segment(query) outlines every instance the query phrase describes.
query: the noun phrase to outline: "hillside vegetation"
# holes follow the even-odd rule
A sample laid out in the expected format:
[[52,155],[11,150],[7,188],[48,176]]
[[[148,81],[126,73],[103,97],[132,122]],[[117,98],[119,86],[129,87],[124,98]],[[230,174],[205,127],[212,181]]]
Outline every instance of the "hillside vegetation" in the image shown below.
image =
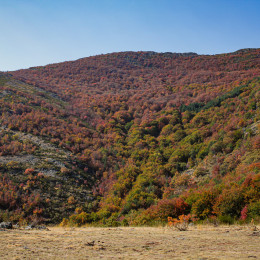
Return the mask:
[[200,220],[208,219],[231,223],[235,220],[248,221],[252,218],[259,221],[260,203],[260,140],[259,131],[260,113],[259,109],[260,91],[260,49],[245,49],[233,53],[217,55],[208,55],[143,52],[126,52],[95,56],[74,61],[0,74],[0,109],[1,113],[0,166],[0,219],[58,222],[65,218],[63,222],[78,225],[89,223],[109,225],[150,224],[154,222],[164,222],[168,218],[190,213]]

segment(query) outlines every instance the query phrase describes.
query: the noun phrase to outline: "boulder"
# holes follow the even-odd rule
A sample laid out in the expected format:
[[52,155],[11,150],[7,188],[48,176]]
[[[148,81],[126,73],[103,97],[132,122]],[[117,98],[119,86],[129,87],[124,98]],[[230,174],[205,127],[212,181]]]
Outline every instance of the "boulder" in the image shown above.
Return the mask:
[[0,224],[0,228],[3,229],[12,229],[13,227],[11,222],[1,222]]

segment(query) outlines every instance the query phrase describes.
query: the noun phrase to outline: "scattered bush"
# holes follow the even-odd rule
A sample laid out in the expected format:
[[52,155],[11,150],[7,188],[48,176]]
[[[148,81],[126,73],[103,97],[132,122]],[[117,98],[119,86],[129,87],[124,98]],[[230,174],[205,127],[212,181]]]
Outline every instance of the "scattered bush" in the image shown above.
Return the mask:
[[188,229],[189,223],[190,222],[193,220],[194,220],[191,215],[182,215],[177,218],[168,217],[168,225],[171,227],[173,227],[180,231],[186,231]]

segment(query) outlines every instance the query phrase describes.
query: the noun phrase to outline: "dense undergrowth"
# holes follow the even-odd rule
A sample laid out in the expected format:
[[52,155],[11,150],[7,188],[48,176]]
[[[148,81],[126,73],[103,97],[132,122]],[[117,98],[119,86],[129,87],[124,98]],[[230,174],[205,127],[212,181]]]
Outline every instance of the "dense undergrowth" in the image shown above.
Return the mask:
[[[166,222],[168,217],[176,218],[184,214],[193,214],[198,221],[215,220],[228,224],[237,221],[259,221],[260,209],[260,147],[259,124],[260,120],[259,105],[260,96],[259,49],[239,51],[235,53],[211,56],[148,53],[118,53],[87,58],[76,61],[33,68],[1,75],[0,85],[2,92],[0,101],[1,119],[0,161],[2,183],[0,187],[0,218],[14,220],[59,222],[65,217],[63,224],[78,225],[89,224],[114,226],[119,225],[149,225]],[[20,160],[30,155],[31,160]]]

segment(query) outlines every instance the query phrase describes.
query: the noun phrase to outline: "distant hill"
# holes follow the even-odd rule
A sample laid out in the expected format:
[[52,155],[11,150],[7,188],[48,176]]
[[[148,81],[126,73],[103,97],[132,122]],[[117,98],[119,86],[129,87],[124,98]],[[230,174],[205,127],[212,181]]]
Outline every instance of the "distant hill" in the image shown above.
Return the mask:
[[0,219],[58,222],[72,214],[68,221],[79,224],[94,222],[107,225],[132,224],[147,224],[157,221],[166,221],[168,216],[177,217],[178,215],[191,213],[201,220],[217,218],[226,223],[241,219],[259,218],[260,200],[260,159],[259,114],[260,87],[260,49],[245,49],[232,53],[213,55],[200,55],[193,53],[123,52],[90,57],[77,60],[0,74],[1,134],[0,155]]

